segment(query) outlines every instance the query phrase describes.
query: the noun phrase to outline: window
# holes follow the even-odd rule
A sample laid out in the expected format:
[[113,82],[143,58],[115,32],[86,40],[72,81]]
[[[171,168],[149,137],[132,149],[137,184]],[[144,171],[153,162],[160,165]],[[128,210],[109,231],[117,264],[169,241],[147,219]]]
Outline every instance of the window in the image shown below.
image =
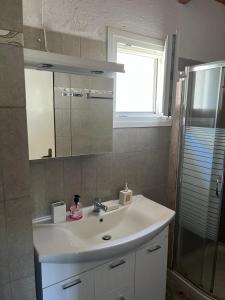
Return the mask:
[[125,74],[117,73],[115,80],[115,92],[114,115],[114,127],[136,127],[160,125],[170,125],[170,121],[162,115],[163,105],[162,97],[163,99],[164,61],[164,42],[157,40],[148,38],[118,30],[109,28],[108,33],[108,57],[109,61],[113,61],[119,63],[124,64],[125,68]]

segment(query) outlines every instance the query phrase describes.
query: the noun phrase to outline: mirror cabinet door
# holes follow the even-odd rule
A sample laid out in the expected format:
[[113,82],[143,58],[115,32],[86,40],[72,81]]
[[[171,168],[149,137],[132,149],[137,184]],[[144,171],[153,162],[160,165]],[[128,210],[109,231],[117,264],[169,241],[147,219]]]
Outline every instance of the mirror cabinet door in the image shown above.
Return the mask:
[[25,69],[26,100],[27,122],[28,133],[29,155],[30,160],[43,158],[46,157],[55,157],[55,139],[54,116],[53,91],[53,73],[46,71],[40,71],[29,69]]
[[65,73],[54,73],[54,102],[55,124],[55,133],[56,153],[56,157],[62,157],[71,156],[71,118],[70,113],[71,109],[70,92],[70,75]]
[[[108,152],[112,151],[112,145],[113,111],[112,90],[113,88],[112,83],[112,79],[105,78],[84,77],[83,85],[85,88],[84,97],[71,96],[71,131],[72,151],[72,155],[89,154],[95,154]],[[77,88],[79,86],[80,78],[76,75],[71,75],[71,86],[72,90]]]
[[49,157],[61,157],[112,152],[113,107],[113,78],[106,78],[62,73],[25,69],[25,74],[28,128],[29,148],[30,159],[37,159]]

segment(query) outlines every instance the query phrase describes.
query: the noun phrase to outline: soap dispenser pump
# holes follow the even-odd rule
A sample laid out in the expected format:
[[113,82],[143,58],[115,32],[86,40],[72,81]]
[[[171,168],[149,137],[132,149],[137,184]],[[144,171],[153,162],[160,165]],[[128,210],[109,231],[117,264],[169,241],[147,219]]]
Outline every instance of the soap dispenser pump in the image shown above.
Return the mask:
[[73,220],[79,220],[83,217],[81,204],[80,203],[80,195],[74,195],[73,204],[70,208],[70,218]]
[[124,190],[121,190],[119,196],[119,203],[122,205],[126,205],[131,203],[132,199],[133,191],[128,188],[128,184],[126,182],[125,185]]

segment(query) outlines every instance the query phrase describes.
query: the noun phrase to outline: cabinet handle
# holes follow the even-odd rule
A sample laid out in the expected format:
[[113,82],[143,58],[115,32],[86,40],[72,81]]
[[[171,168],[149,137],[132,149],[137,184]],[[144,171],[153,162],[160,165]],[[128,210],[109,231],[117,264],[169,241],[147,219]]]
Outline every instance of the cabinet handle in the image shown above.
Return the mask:
[[41,157],[43,158],[52,158],[52,150],[50,147],[48,150],[48,154],[44,156]]
[[92,96],[88,95],[87,98],[88,99],[94,99],[107,100],[111,100],[114,98],[110,97],[106,97],[108,96],[103,97],[99,96]]
[[80,278],[78,279],[77,279],[70,283],[63,285],[62,287],[64,290],[79,284],[82,282]]
[[125,297],[121,296],[120,296],[118,300],[126,300]]
[[120,262],[110,264],[110,268],[113,269],[117,267],[126,263],[126,261],[122,259],[123,260],[118,261]]
[[157,245],[153,248],[151,248],[147,249],[147,252],[151,253],[160,249],[161,249],[161,246],[159,245]]
[[71,93],[71,96],[74,97],[83,97],[83,94],[82,93],[78,93],[75,92]]

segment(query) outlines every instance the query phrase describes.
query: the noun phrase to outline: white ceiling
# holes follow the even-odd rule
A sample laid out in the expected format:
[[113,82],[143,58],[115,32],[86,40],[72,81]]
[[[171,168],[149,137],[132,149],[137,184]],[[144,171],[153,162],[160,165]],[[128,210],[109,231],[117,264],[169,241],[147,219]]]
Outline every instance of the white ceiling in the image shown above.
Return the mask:
[[50,30],[84,36],[102,40],[106,40],[106,26],[111,26],[121,28],[141,34],[159,38],[165,36],[169,30],[173,31],[176,21],[175,13],[177,4],[175,0],[42,0],[23,0],[24,10],[24,24],[36,27],[41,27],[41,3],[43,2],[43,17],[46,27]]
[[169,33],[174,33],[177,29],[181,33],[180,46],[180,56],[202,61],[225,59],[225,6],[222,4],[213,0],[193,0],[186,5],[179,4],[177,0],[28,0],[23,0],[24,24],[35,27],[41,27],[42,13],[42,1],[43,1],[43,18],[46,29],[48,30],[67,33],[106,41],[106,34],[107,26],[119,28],[132,32],[156,38],[163,39]]

